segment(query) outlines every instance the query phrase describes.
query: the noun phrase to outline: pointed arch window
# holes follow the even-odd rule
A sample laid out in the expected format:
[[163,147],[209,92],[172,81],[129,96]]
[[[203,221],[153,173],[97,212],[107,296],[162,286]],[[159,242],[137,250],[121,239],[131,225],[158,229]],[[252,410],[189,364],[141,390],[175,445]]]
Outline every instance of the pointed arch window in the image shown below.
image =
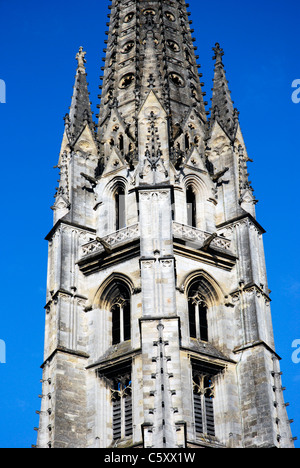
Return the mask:
[[186,190],[186,194],[187,214],[187,223],[188,225],[193,227],[197,227],[197,214],[196,197],[196,193],[194,187],[191,185],[189,185]]
[[131,339],[131,307],[130,294],[127,288],[122,285],[118,285],[118,294],[115,298],[111,307],[112,321],[112,344],[115,345],[120,343]]
[[116,227],[115,225],[116,231],[117,231],[126,227],[126,222],[125,201],[125,191],[123,186],[118,186],[115,192],[115,207]]
[[189,288],[188,293],[188,302],[189,324],[189,329],[190,337],[198,339],[202,341],[208,342],[208,328],[207,309],[207,305],[205,299],[202,295],[200,291],[200,285],[196,282]]

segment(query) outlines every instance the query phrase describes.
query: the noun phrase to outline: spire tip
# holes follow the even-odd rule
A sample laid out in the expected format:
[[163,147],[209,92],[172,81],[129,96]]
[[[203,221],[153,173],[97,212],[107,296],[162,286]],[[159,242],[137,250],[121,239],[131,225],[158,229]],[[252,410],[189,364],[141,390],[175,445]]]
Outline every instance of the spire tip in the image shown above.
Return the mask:
[[83,47],[81,46],[79,49],[79,51],[76,56],[76,59],[78,63],[78,68],[76,69],[82,73],[84,73],[86,72],[85,65],[86,61],[85,57],[86,53],[87,52],[83,51]]
[[216,60],[216,63],[222,63],[222,58],[224,55],[224,50],[221,48],[219,43],[216,43],[214,48],[211,50],[213,50],[215,54],[213,58],[213,60]]

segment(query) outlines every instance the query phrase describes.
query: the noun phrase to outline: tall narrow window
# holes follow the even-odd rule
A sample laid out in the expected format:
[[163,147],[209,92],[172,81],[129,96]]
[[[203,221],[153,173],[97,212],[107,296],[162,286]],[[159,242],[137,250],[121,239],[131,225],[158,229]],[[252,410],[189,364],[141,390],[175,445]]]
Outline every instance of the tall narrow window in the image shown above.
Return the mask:
[[127,341],[131,339],[131,319],[130,302],[131,301],[127,300],[123,303],[123,308],[122,306],[123,312],[123,337],[124,341]]
[[190,138],[188,134],[186,134],[185,137],[185,149],[188,150],[190,149]]
[[193,227],[197,227],[196,208],[196,195],[194,190],[192,186],[188,186],[186,192],[187,213],[187,223],[188,225]]
[[133,435],[132,414],[132,394],[131,377],[128,373],[127,375],[119,376],[113,378],[112,383],[111,396],[112,402],[112,406],[113,438],[114,441],[121,439],[125,437],[129,437]]
[[112,343],[113,345],[117,344],[121,342],[121,328],[120,330],[121,322],[121,313],[120,306],[116,304],[112,308],[111,313],[112,311]]
[[112,344],[114,345],[131,339],[131,311],[130,298],[128,290],[120,285],[118,286],[119,292],[119,296],[115,298],[114,302],[111,308],[112,320]]
[[126,226],[125,205],[125,192],[123,187],[119,186],[116,191],[115,194],[115,201],[116,221],[116,231],[120,230]]
[[214,407],[213,403],[214,397],[214,387],[212,379],[212,376],[204,374],[194,369],[193,374],[193,390],[194,412],[194,416],[195,428],[196,434],[203,434],[211,436],[215,436],[215,428]]
[[188,293],[188,304],[189,320],[190,338],[196,338],[203,341],[208,341],[208,328],[207,311],[207,307],[203,297],[199,290],[199,285],[196,283],[189,288]]
[[124,138],[122,134],[120,135],[119,136],[119,148],[122,153],[124,150]]

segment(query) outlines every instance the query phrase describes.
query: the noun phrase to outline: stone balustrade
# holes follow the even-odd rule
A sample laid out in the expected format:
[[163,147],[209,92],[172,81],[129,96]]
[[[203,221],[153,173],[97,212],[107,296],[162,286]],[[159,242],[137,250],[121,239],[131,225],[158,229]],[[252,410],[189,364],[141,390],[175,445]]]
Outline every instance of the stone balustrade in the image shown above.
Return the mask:
[[[188,241],[203,244],[212,236],[212,234],[198,229],[194,227],[174,222],[173,221],[173,233],[175,237],[177,236],[182,239]],[[219,248],[226,250],[230,250],[231,246],[231,241],[222,236],[217,236],[211,241],[211,246]]]
[[104,251],[106,246],[109,250],[125,242],[131,241],[140,238],[139,222],[137,224],[127,227],[106,236],[101,239],[97,238],[81,246],[81,258],[92,254]]

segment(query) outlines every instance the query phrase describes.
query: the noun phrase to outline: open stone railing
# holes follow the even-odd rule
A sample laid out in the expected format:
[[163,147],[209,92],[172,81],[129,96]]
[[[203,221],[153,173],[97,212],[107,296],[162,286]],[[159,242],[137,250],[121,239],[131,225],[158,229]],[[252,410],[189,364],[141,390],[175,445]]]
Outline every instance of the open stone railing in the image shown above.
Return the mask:
[[104,251],[106,249],[111,249],[125,242],[131,241],[140,238],[139,222],[137,224],[127,227],[115,232],[100,239],[98,238],[87,243],[81,246],[81,258],[95,253]]
[[[212,238],[212,234],[187,225],[184,225],[173,221],[173,234],[175,237],[177,236],[182,239],[197,244],[197,246],[202,245],[211,238]],[[231,246],[231,241],[221,236],[217,236],[210,242],[211,247],[215,247],[220,248],[226,250],[230,250]]]
[[[126,242],[138,239],[140,236],[140,225],[138,223],[122,229],[100,239],[97,238],[81,246],[80,258],[96,253],[111,249]],[[205,244],[205,242],[211,238],[212,234],[193,227],[174,222],[173,223],[173,235],[191,243],[195,243],[195,247],[198,248]],[[226,250],[230,250],[231,246],[231,241],[221,236],[215,236],[210,243],[211,247],[214,247]]]

